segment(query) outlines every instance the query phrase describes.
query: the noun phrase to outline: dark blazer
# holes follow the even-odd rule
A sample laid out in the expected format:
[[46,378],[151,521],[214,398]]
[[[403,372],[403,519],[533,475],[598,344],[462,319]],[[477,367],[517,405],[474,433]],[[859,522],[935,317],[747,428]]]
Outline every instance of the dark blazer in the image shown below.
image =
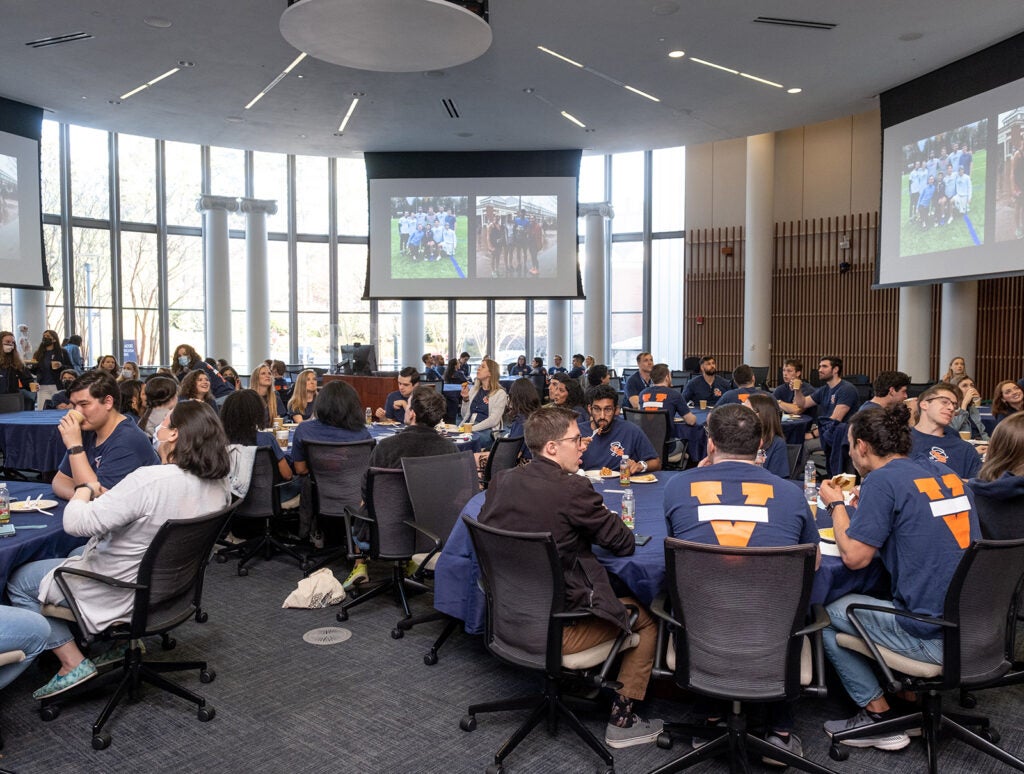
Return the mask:
[[554,538],[563,566],[567,609],[584,610],[629,631],[627,610],[612,589],[607,573],[592,552],[591,545],[597,544],[619,556],[631,555],[635,549],[634,535],[606,505],[587,478],[565,472],[555,463],[545,458],[536,458],[529,465],[500,472],[489,485],[479,521],[502,529],[531,532],[550,532]]

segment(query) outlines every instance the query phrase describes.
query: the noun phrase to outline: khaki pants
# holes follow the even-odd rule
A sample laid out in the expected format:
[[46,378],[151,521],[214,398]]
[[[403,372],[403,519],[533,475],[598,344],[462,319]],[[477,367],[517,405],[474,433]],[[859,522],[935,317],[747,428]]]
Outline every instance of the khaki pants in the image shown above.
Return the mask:
[[[639,610],[639,616],[632,631],[640,636],[638,647],[623,651],[618,680],[622,685],[619,694],[634,700],[643,700],[652,670],[657,639],[657,625],[648,612],[638,601],[630,597],[619,598],[624,604],[636,606]],[[567,626],[563,631],[563,653],[570,654],[582,651],[618,636],[620,628],[600,618],[592,617],[580,620],[573,626]]]

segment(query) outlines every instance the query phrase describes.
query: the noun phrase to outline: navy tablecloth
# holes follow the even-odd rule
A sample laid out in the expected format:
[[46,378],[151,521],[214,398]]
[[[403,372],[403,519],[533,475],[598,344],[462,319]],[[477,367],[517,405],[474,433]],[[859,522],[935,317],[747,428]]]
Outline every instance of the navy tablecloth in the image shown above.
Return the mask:
[[33,561],[67,556],[70,551],[85,543],[86,539],[67,535],[62,528],[62,518],[65,502],[57,498],[48,485],[14,482],[6,482],[12,499],[23,500],[30,496],[34,498],[41,495],[46,499],[57,500],[59,504],[47,512],[55,514],[48,517],[37,512],[13,513],[11,520],[16,528],[20,525],[47,525],[42,529],[19,529],[14,536],[0,539],[0,589],[5,588],[9,575],[20,565]]
[[4,467],[23,470],[56,471],[63,458],[66,450],[57,428],[58,423],[67,412],[63,410],[34,411],[0,414],[0,446],[5,456]]
[[[674,422],[674,426],[676,437],[687,441],[689,458],[694,462],[698,462],[707,456],[707,438],[704,428],[710,410],[693,409],[692,411],[698,422],[694,425],[688,425],[683,422]],[[804,444],[804,436],[812,421],[810,417],[799,416],[782,422],[782,428],[787,444],[800,445]]]

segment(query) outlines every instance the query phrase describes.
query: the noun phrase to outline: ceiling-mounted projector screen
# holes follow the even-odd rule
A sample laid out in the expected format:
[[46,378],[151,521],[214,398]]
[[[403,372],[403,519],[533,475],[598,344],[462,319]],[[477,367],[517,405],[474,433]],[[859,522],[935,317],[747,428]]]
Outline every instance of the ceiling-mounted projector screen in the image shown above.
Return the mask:
[[0,98],[0,286],[20,288],[51,289],[47,278],[42,246],[40,184],[40,158],[39,154],[42,110]]

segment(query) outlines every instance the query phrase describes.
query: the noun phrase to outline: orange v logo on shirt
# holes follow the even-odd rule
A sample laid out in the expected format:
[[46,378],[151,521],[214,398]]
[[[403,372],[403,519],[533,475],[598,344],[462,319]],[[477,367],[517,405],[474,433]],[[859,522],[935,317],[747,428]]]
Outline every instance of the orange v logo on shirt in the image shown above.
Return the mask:
[[[929,498],[933,517],[941,517],[953,535],[959,547],[964,550],[969,546],[970,538],[969,501],[965,495],[963,481],[955,473],[942,475],[941,482],[936,478],[927,478],[915,479],[914,483],[918,490]],[[944,484],[948,494],[942,490]]]
[[774,488],[772,484],[744,482],[740,485],[745,501],[741,504],[730,505],[721,503],[723,485],[721,481],[702,481],[690,483],[690,495],[698,501],[698,521],[709,522],[720,545],[735,547],[746,547],[757,524],[769,522],[766,504],[774,497]]

